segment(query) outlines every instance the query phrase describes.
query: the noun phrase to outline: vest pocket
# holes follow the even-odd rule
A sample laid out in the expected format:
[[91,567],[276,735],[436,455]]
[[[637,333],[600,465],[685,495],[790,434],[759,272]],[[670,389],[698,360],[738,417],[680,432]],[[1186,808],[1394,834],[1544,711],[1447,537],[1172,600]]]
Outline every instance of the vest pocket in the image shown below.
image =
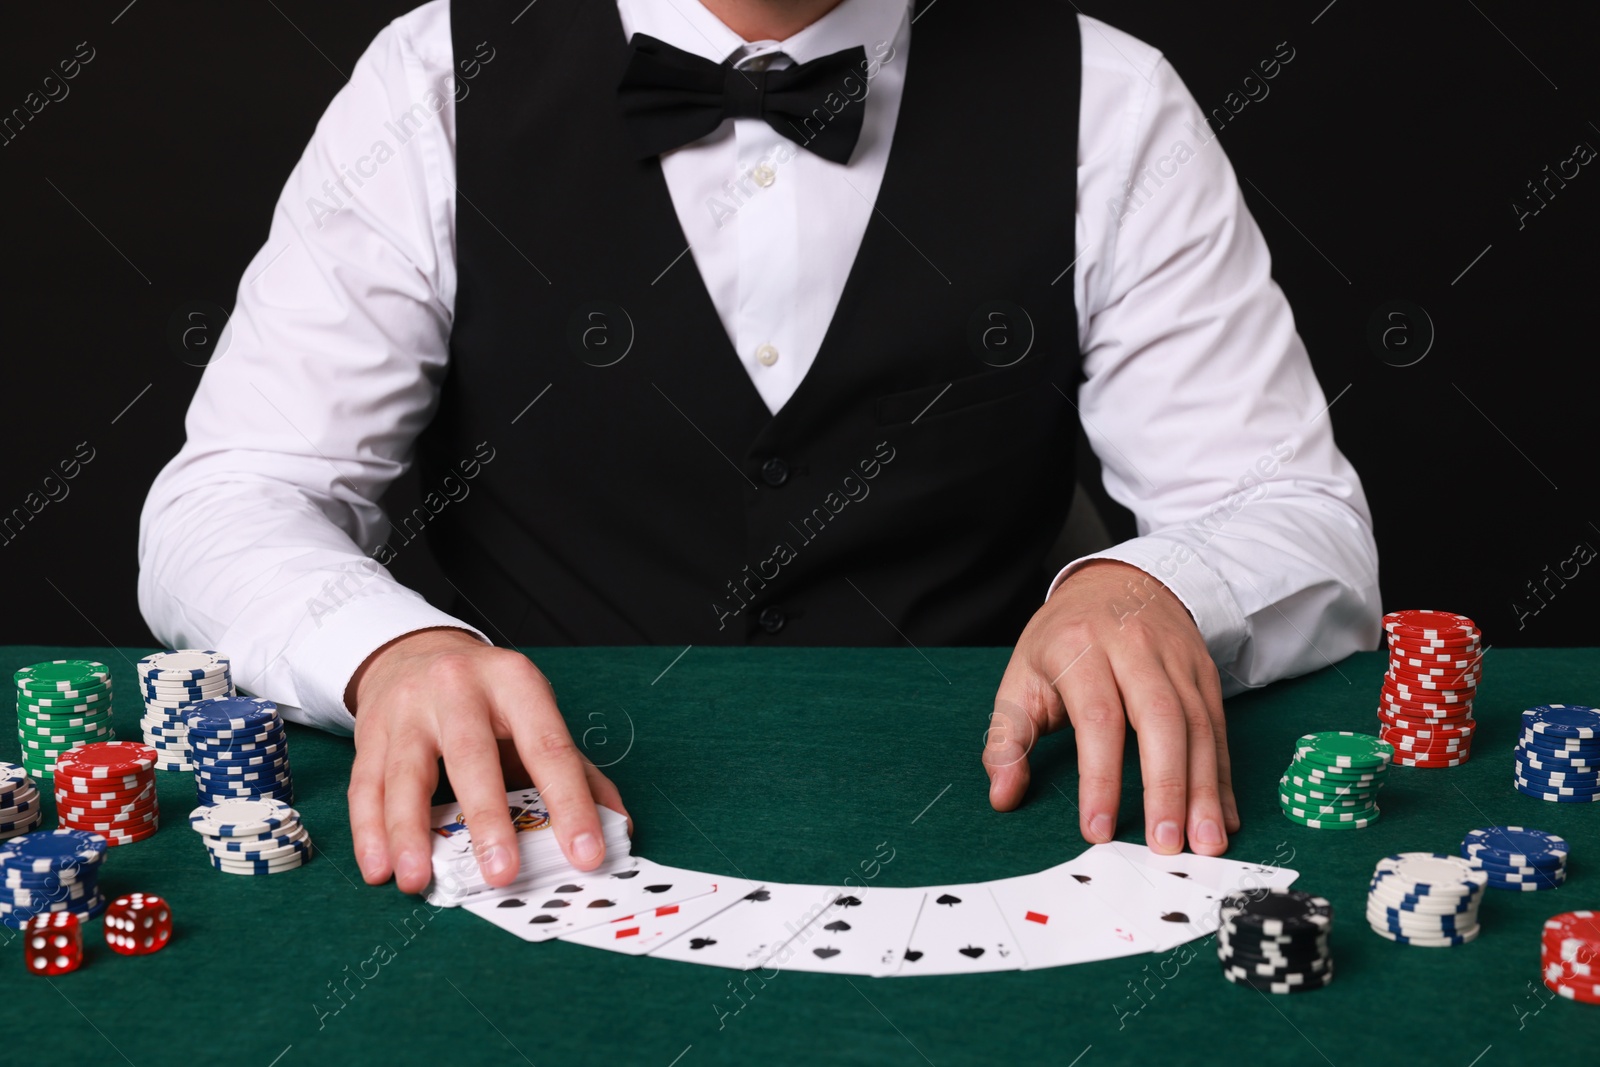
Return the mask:
[[1040,388],[1050,388],[1048,383],[1037,371],[1038,363],[1030,362],[1016,367],[996,370],[880,396],[875,402],[874,413],[877,423],[884,426],[938,417],[976,406],[1024,394]]

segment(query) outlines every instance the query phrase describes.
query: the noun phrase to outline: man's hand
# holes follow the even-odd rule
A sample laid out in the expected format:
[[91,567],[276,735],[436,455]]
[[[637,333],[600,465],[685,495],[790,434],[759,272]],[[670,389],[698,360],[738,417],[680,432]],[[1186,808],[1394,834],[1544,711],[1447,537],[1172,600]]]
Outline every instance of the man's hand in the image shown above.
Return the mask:
[[507,738],[545,800],[563,853],[579,869],[594,869],[604,857],[604,842],[595,806],[596,801],[626,815],[617,788],[578,751],[560,714],[549,681],[527,658],[516,652],[489,646],[464,630],[442,629],[416,632],[393,641],[370,656],[350,682],[345,698],[356,718],[356,751],[348,793],[354,850],[366,883],[381,884],[393,873],[398,888],[411,894],[424,890],[431,878],[430,800],[438,781],[438,760],[441,755],[470,830],[481,872],[490,885],[503,886],[516,876],[520,857],[506,802],[499,741]]
[[1142,570],[1116,561],[1098,560],[1084,565],[1060,585],[1024,629],[1000,684],[982,759],[991,779],[990,801],[997,810],[1010,810],[1020,804],[1029,783],[1028,754],[1037,738],[1071,722],[1076,729],[1079,764],[1079,818],[1083,837],[1096,844],[1113,840],[1119,804],[1126,718],[1137,734],[1144,785],[1146,840],[1155,851],[1170,854],[1182,850],[1186,834],[1193,852],[1220,855],[1240,825],[1232,789],[1219,677],[1198,629],[1183,605],[1164,585]]

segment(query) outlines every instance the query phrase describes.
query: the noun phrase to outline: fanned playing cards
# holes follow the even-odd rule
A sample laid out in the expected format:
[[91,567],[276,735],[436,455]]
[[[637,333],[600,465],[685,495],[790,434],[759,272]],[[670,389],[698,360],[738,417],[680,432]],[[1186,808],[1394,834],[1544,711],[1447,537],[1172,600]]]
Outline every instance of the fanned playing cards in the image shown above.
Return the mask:
[[1035,873],[989,881],[907,888],[871,885],[809,885],[735,878],[665,866],[631,854],[623,816],[599,808],[607,842],[607,861],[598,871],[578,872],[561,857],[536,789],[507,794],[524,866],[514,886],[491,890],[478,873],[467,828],[453,804],[434,808],[434,881],[427,898],[438,904],[456,904],[527,941],[561,940],[589,948],[748,971],[802,971],[878,977],[959,974],[1052,967],[1168,950],[1218,929],[1218,900],[1231,893],[1289,886],[1298,875],[1290,869],[1191,854],[1161,856],[1142,846],[1118,842],[1093,846],[1072,860]]

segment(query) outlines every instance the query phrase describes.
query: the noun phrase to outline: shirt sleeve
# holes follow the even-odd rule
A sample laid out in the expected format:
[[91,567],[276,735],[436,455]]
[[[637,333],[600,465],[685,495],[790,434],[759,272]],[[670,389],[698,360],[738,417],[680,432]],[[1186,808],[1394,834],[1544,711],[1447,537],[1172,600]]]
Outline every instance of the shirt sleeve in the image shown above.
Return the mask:
[[[1381,614],[1371,517],[1358,475],[1334,442],[1328,399],[1317,381],[1284,294],[1272,280],[1270,256],[1222,148],[1186,87],[1160,54],[1128,37],[1108,64],[1123,69],[1106,83],[1126,89],[1116,101],[1085,99],[1080,164],[1080,235],[1084,241],[1082,287],[1089,314],[1081,329],[1085,362],[1078,406],[1087,438],[1102,463],[1107,494],[1134,512],[1139,537],[1070,563],[1053,581],[1050,592],[1088,559],[1115,559],[1140,567],[1168,586],[1191,612],[1230,693],[1326,666],[1378,642]],[[1086,86],[1093,53],[1110,28],[1085,26]]]
[[415,438],[431,417],[447,357],[454,283],[452,198],[453,82],[447,5],[441,0],[390,24],[375,38],[323,116],[275,205],[268,236],[239,283],[233,314],[188,410],[186,444],[153,483],[140,519],[140,608],[156,636],[175,647],[211,647],[229,654],[239,686],[280,702],[288,718],[342,733],[354,730],[342,695],[355,670],[372,652],[394,638],[426,627],[455,626],[483,636],[402,586],[371,555],[395,536],[376,501],[409,462]]

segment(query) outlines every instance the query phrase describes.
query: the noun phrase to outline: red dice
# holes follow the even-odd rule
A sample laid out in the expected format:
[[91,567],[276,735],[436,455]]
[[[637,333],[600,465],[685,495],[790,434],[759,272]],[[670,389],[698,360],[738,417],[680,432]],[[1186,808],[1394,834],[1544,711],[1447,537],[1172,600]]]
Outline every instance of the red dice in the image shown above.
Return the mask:
[[76,915],[63,911],[35,916],[26,923],[24,941],[27,965],[30,974],[57,975],[75,971],[82,961],[81,923]]
[[172,930],[171,912],[164,899],[152,894],[132,893],[117,898],[105,911],[104,929],[108,947],[123,955],[146,955],[159,951],[169,942]]

